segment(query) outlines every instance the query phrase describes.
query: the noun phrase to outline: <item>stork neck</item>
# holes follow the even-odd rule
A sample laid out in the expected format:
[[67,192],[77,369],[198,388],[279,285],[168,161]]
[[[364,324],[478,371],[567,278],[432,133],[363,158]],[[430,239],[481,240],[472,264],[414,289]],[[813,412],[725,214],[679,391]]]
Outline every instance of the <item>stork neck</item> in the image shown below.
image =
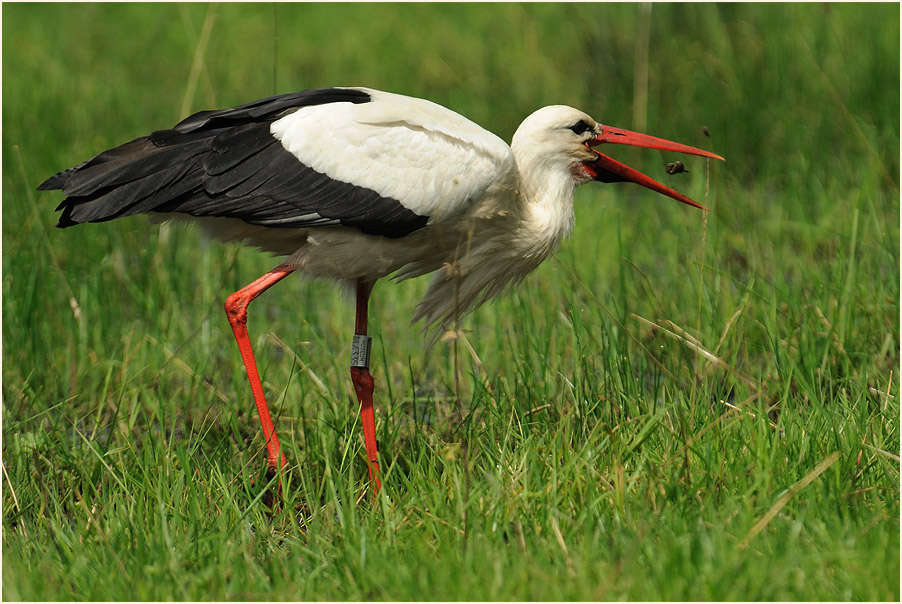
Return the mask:
[[525,224],[536,238],[544,242],[551,252],[555,251],[563,240],[571,232],[574,222],[573,196],[575,184],[570,174],[561,175],[547,172],[544,179],[531,181],[524,179],[521,183],[525,204]]

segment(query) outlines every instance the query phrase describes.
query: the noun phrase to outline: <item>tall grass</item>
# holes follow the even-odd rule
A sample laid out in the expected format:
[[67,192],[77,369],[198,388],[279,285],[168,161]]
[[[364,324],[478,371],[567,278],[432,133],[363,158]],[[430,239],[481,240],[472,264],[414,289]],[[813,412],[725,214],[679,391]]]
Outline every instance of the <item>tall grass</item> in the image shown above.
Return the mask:
[[[899,599],[899,7],[895,5],[611,5],[225,4],[221,5],[9,4],[3,10],[3,596],[8,599]],[[225,297],[275,265],[276,258],[204,240],[192,229],[154,227],[139,218],[54,230],[56,195],[34,191],[44,178],[125,140],[171,125],[188,113],[304,87],[365,85],[429,98],[463,113],[508,140],[523,116],[545,103],[572,103],[610,124],[631,128],[646,119],[648,132],[714,150],[729,160],[721,166],[690,159],[688,174],[667,176],[659,152],[622,150],[617,156],[706,204],[706,215],[626,185],[584,187],[577,195],[577,225],[571,241],[520,288],[465,320],[463,337],[427,350],[418,329],[406,323],[426,283],[378,283],[371,308],[378,423],[386,486],[377,502],[368,501],[363,444],[346,362],[353,308],[330,284],[288,280],[254,303],[249,324],[267,392],[291,463],[282,507],[267,508],[262,437],[221,305]]]

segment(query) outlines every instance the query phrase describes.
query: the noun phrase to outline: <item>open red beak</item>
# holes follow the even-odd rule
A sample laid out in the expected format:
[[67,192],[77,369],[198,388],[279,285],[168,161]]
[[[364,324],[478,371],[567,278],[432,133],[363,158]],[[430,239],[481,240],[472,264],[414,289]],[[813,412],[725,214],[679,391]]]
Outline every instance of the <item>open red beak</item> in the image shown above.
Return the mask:
[[[635,183],[689,205],[705,210],[708,209],[698,203],[643,174],[593,149],[597,156],[596,160],[585,163],[595,180],[603,182],[619,182],[626,181]],[[621,144],[703,156],[725,161],[723,157],[707,151],[655,137],[609,126],[602,126],[603,130],[599,136],[585,144],[592,147],[607,143]]]

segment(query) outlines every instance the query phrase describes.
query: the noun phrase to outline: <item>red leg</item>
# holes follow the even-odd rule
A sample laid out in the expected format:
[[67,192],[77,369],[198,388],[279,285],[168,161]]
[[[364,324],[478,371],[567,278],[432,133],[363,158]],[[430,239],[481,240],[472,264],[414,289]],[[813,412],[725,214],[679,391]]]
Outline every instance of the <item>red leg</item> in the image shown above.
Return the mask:
[[245,366],[262,427],[268,452],[268,463],[271,470],[276,472],[286,464],[286,459],[281,449],[264,395],[246,325],[247,321],[247,307],[256,297],[293,272],[295,268],[287,264],[282,264],[245,287],[229,296],[225,303],[225,310],[232,328]]
[[368,300],[372,289],[372,284],[360,280],[357,285],[355,332],[352,347],[351,375],[357,397],[361,407],[361,414],[367,455],[369,462],[369,469],[370,479],[373,484],[373,495],[376,496],[381,488],[380,474],[377,456],[377,446],[372,395],[374,388],[374,381],[369,371],[370,344],[371,340],[367,335]]

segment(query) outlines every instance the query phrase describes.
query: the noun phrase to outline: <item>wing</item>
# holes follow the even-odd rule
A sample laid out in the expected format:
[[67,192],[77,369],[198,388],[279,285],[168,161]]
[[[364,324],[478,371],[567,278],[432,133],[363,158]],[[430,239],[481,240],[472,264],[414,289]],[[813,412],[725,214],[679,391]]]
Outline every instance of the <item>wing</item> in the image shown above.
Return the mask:
[[45,181],[39,189],[61,189],[67,197],[60,205],[60,227],[149,212],[179,212],[191,215],[239,218],[249,223],[273,227],[351,226],[370,234],[399,238],[443,217],[465,209],[496,178],[500,165],[507,169],[512,162],[507,144],[455,113],[427,101],[365,89],[332,88],[276,96],[226,110],[198,112],[171,128],[126,143]]
[[304,108],[273,123],[271,132],[299,162],[340,181],[355,183],[388,198],[395,199],[418,215],[430,217],[430,222],[439,221],[465,211],[469,205],[478,201],[484,192],[497,178],[515,165],[510,147],[498,137],[451,110],[426,100],[361,88],[371,96],[372,103],[337,107],[313,106]]

